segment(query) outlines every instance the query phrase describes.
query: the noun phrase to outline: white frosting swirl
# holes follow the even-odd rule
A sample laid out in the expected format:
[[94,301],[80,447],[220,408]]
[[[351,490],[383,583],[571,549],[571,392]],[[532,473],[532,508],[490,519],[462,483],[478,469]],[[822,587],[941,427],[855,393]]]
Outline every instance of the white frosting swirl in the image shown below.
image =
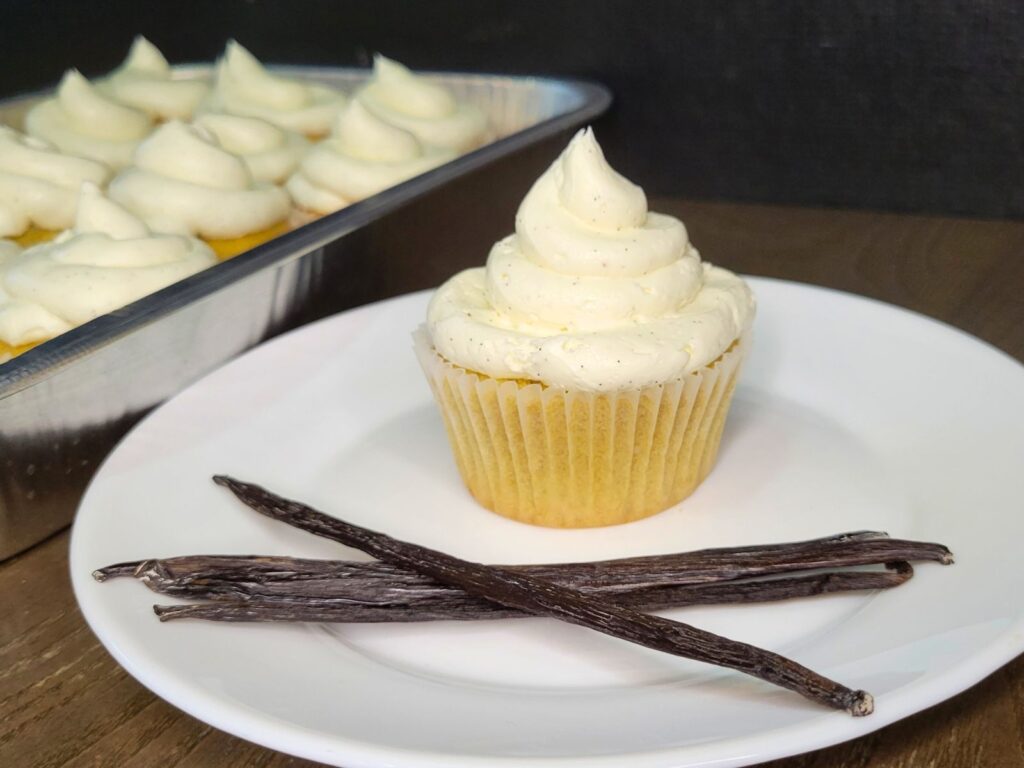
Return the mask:
[[[65,321],[34,302],[16,298],[7,293],[3,285],[3,277],[8,265],[22,251],[14,242],[0,239],[0,341],[12,347],[16,347],[44,340],[69,330],[71,326]],[[6,362],[10,355],[0,350],[0,363]]]
[[314,146],[286,186],[298,206],[323,214],[337,210],[353,202],[363,199],[442,164],[455,156],[454,151],[422,146],[415,136],[376,117],[360,101],[354,100],[338,117],[331,137]]
[[195,123],[213,134],[222,148],[241,158],[255,181],[267,181],[277,184],[283,183],[296,168],[310,146],[309,140],[300,134],[274,125],[262,119],[217,113],[207,113],[196,118]]
[[215,138],[202,129],[173,120],[163,125],[138,147],[134,157],[134,166],[121,172],[110,184],[109,196],[141,218],[155,231],[199,235],[207,239],[235,238],[267,229],[284,220],[290,211],[290,200],[284,190],[266,182],[254,182],[244,161],[221,148]]
[[8,257],[0,267],[0,281],[6,297],[0,305],[0,338],[12,346],[50,337],[127,304],[216,263],[216,257],[208,246],[194,238],[150,233],[145,224],[105,197],[95,185],[87,183],[82,187],[74,229],[61,233],[58,238]]
[[140,35],[135,38],[125,62],[103,81],[97,83],[97,87],[117,100],[143,111],[157,119],[189,119],[209,92],[209,84],[193,79],[173,79],[169,64],[160,51],[144,37]]
[[217,64],[214,89],[202,110],[261,118],[281,127],[313,137],[323,136],[328,133],[332,120],[345,105],[346,99],[341,92],[324,85],[299,81],[269,73],[253,55],[233,39],[228,43],[224,54]]
[[28,112],[25,119],[26,132],[53,144],[63,152],[100,161],[115,169],[120,169],[130,164],[132,155],[139,142],[151,132],[154,124],[150,117],[143,112],[115,101],[104,95],[76,70],[66,72],[58,88],[56,97],[39,103]]
[[494,245],[485,268],[470,269],[456,275],[438,289],[428,309],[428,326],[437,352],[455,364],[495,377],[535,380],[554,386],[598,390],[630,389],[669,381],[711,363],[739,337],[753,319],[754,301],[745,283],[729,271],[702,263],[681,222],[668,216],[648,212],[644,192],[609,167],[590,129],[583,130],[530,190],[516,216],[516,233]]
[[22,135],[8,127],[0,126],[0,236],[19,236],[33,225],[43,229],[56,230],[66,229],[73,224],[79,190],[82,183],[87,181],[104,186],[111,174],[110,169],[102,163],[84,158],[61,154],[50,144],[42,140]]
[[465,152],[484,143],[488,135],[487,121],[483,112],[473,105],[459,103],[447,89],[411,72],[408,68],[377,53],[374,60],[373,78],[357,93],[357,98],[379,117],[414,134],[424,144]]

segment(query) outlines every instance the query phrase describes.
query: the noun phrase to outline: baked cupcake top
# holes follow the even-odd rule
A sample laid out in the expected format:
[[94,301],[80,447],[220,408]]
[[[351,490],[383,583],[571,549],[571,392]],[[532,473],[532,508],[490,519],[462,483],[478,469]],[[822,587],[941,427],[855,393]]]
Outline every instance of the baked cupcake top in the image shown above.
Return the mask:
[[216,77],[214,89],[201,111],[221,112],[261,118],[281,127],[298,132],[310,137],[319,137],[328,133],[333,119],[346,103],[346,97],[334,88],[271,74],[247,49],[233,40],[228,42],[225,52],[216,65]]
[[353,100],[337,119],[331,136],[313,147],[302,161],[298,170],[289,180],[286,186],[297,205],[305,209],[325,214],[372,195],[442,164],[455,156],[454,150],[425,146],[412,134],[377,117],[358,100]]
[[263,119],[218,113],[207,113],[197,117],[194,123],[213,135],[223,149],[241,158],[255,181],[263,181],[282,184],[295,169],[310,147],[310,141],[302,134],[276,126]]
[[355,95],[375,114],[386,121],[410,132],[425,144],[465,152],[482,144],[487,140],[488,130],[486,117],[476,106],[458,102],[452,93],[445,88],[411,72],[408,68],[377,53],[375,57],[372,79]]
[[199,80],[173,79],[169,64],[160,51],[142,35],[135,38],[125,61],[104,80],[96,84],[100,90],[109,94],[118,101],[136,108],[159,120],[176,119],[189,119],[209,92],[209,85]]
[[55,97],[39,103],[28,112],[25,119],[26,132],[31,135],[49,141],[63,152],[100,161],[117,170],[128,165],[138,143],[153,130],[154,123],[146,113],[116,101],[103,94],[75,69],[66,72],[59,86]]
[[197,235],[210,240],[235,238],[265,230],[283,221],[290,212],[290,201],[285,190],[266,182],[255,182],[245,162],[221,147],[214,136],[199,127],[171,121],[158,128],[136,151],[133,166],[119,173],[110,183],[109,194],[111,198],[145,221],[153,231]]
[[4,294],[0,301],[0,340],[14,346],[50,337],[122,306],[214,264],[217,260],[209,247],[194,238],[151,233],[144,223],[104,196],[97,186],[87,183],[82,188],[74,228],[64,232],[53,241],[8,255],[0,266],[0,281]]
[[533,185],[516,214],[516,233],[494,244],[485,268],[470,269],[456,275],[439,288],[428,307],[428,328],[436,351],[452,363],[496,378],[527,379],[553,386],[591,390],[622,390],[667,382],[707,365],[721,355],[749,325],[754,311],[754,299],[744,281],[729,271],[702,262],[679,219],[648,211],[644,191],[611,169],[589,128],[578,133],[560,157]]
[[20,236],[33,225],[42,229],[55,230],[66,229],[73,224],[79,190],[82,183],[87,181],[104,186],[111,174],[110,169],[102,163],[89,159],[62,154],[46,141],[23,135],[8,127],[0,126],[0,236]]

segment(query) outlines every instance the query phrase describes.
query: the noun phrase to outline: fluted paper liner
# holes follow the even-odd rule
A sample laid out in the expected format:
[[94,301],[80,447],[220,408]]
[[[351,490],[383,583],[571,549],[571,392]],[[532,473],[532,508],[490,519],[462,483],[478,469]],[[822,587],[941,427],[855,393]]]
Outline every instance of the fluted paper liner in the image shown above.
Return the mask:
[[693,492],[714,466],[726,416],[748,344],[748,334],[735,341],[725,353],[702,369],[671,382],[638,389],[600,392],[566,389],[530,382],[494,379],[451,364],[435,351],[423,328],[414,335],[417,355],[439,405],[461,478],[480,504],[506,517],[537,525],[572,528],[619,524],[647,517],[679,502]]

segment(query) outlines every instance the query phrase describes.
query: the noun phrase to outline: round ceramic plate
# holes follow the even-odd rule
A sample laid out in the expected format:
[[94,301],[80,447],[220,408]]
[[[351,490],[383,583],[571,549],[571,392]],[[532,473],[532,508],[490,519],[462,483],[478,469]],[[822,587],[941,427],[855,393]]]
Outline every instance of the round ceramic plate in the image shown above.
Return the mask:
[[[424,316],[427,294],[415,294],[341,314],[274,340],[220,369],[158,409],[124,440],[96,476],[78,511],[71,547],[72,578],[84,616],[106,647],[131,674],[161,697],[207,723],[267,747],[347,768],[366,766],[739,766],[826,746],[864,734],[958,693],[1024,650],[1024,568],[1019,546],[1024,537],[1024,367],[968,335],[914,314],[861,298],[797,284],[754,279],[760,305],[753,353],[736,396],[717,467],[696,494],[677,507],[638,523],[603,529],[549,530],[511,522],[479,508],[462,487],[409,337]],[[910,583],[888,592],[838,595],[771,605],[680,610],[668,614],[723,634],[778,650],[852,687],[872,691],[878,708],[870,717],[852,718],[746,676],[645,650],[592,632],[546,619],[402,625],[235,625],[182,621],[160,624],[149,608],[163,599],[130,579],[98,584],[89,575],[98,566],[124,560],[198,553],[274,554],[334,558],[359,557],[352,551],[257,516],[209,480],[220,471],[256,482],[365,526],[477,561],[509,563],[599,559],[727,545],[795,540],[864,528],[949,544],[958,558],[955,566],[921,565]]]

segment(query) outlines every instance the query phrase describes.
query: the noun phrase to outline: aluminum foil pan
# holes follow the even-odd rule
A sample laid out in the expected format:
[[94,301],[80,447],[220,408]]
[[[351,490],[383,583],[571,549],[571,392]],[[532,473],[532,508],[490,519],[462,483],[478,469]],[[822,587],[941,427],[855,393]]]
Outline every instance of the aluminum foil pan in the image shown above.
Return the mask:
[[[69,524],[85,484],[117,440],[147,411],[225,361],[268,338],[298,325],[354,306],[436,284],[460,268],[483,263],[489,244],[510,230],[515,206],[532,180],[551,162],[572,129],[596,118],[610,106],[610,92],[600,84],[560,79],[431,73],[435,79],[486,111],[497,138],[487,145],[423,175],[300,228],[45,343],[0,366],[0,560],[17,553]],[[320,81],[351,91],[368,77],[367,70],[273,67],[274,71]],[[0,121],[16,125],[37,95],[0,102]],[[207,77],[210,67],[190,66],[177,69],[180,77]]]

